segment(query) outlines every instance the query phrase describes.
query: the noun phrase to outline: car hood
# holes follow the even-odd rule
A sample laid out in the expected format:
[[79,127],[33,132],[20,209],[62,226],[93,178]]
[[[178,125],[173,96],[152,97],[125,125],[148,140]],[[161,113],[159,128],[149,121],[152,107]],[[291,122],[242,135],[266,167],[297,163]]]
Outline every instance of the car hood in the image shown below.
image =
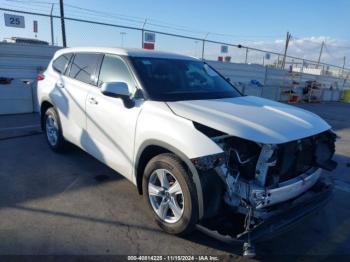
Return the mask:
[[268,144],[276,144],[283,143],[314,135],[330,129],[330,126],[318,116],[308,111],[292,106],[285,104],[262,98],[250,96],[242,96],[242,97],[207,100],[198,100],[171,102],[167,102],[171,110],[177,115],[228,134],[234,136],[261,143]]

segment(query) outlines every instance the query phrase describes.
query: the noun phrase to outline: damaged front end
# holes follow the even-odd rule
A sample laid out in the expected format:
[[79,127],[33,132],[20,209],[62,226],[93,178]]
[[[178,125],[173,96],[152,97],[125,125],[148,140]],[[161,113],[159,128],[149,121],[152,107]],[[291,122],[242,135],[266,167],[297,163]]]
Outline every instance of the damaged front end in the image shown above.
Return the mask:
[[262,144],[227,135],[199,124],[195,124],[196,128],[208,136],[223,149],[223,154],[196,159],[192,161],[200,172],[204,198],[205,215],[201,223],[206,227],[223,235],[228,235],[236,239],[245,241],[245,255],[253,253],[251,241],[271,237],[273,233],[281,232],[313,211],[325,204],[331,195],[332,185],[328,178],[321,175],[322,169],[331,171],[338,165],[332,160],[335,150],[335,142],[336,136],[331,130],[309,137],[281,144]]

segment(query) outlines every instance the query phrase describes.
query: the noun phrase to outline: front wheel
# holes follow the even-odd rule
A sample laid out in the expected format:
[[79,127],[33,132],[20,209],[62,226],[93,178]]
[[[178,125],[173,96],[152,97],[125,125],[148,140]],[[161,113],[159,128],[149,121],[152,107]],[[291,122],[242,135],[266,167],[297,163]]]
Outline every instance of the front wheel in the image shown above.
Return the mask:
[[172,234],[183,235],[191,232],[194,228],[198,220],[198,202],[195,185],[184,163],[176,156],[174,154],[166,153],[157,156],[150,160],[145,169],[143,179],[143,187],[144,197],[149,206],[158,225],[165,231]]

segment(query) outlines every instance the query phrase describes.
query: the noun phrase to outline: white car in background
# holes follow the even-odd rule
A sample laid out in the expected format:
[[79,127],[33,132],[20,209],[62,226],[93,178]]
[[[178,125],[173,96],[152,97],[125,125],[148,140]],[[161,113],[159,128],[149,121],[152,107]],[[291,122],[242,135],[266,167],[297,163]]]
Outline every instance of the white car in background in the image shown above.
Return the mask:
[[332,187],[326,176],[321,174],[321,169],[332,170],[337,166],[333,160],[335,136],[328,124],[316,115],[295,107],[261,98],[241,95],[228,81],[206,63],[191,57],[162,52],[93,47],[89,48],[71,48],[59,50],[50,63],[46,71],[38,76],[38,95],[42,124],[49,146],[55,151],[63,151],[68,141],[76,145],[130,180],[144,196],[156,221],[163,230],[172,234],[185,234],[190,232],[199,224],[213,231],[244,241],[244,255],[254,255],[253,240],[272,236],[270,232],[278,233],[325,204],[331,195]]

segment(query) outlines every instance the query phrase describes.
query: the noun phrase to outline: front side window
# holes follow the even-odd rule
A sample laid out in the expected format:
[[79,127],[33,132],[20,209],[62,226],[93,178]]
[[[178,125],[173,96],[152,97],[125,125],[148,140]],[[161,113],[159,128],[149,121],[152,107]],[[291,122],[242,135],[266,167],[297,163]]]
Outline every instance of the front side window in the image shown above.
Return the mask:
[[69,77],[70,77],[88,84],[94,84],[95,80],[94,78],[97,65],[101,55],[99,54],[81,53],[77,53],[75,56],[70,69],[69,73]]
[[140,79],[149,96],[152,100],[161,101],[195,100],[206,99],[211,99],[228,98],[240,96],[239,92],[221,76],[217,73],[209,66],[201,61],[176,59],[154,58],[133,57],[131,60]]
[[57,72],[61,74],[63,74],[65,72],[67,65],[70,60],[72,56],[72,54],[64,54],[58,57],[58,58],[54,60],[53,65],[53,69]]
[[98,81],[98,86],[100,87],[103,83],[120,82],[124,82],[128,84],[129,90],[131,92],[134,90],[135,86],[132,76],[123,60],[119,57],[115,55],[106,54],[104,57],[100,71],[100,73]]

